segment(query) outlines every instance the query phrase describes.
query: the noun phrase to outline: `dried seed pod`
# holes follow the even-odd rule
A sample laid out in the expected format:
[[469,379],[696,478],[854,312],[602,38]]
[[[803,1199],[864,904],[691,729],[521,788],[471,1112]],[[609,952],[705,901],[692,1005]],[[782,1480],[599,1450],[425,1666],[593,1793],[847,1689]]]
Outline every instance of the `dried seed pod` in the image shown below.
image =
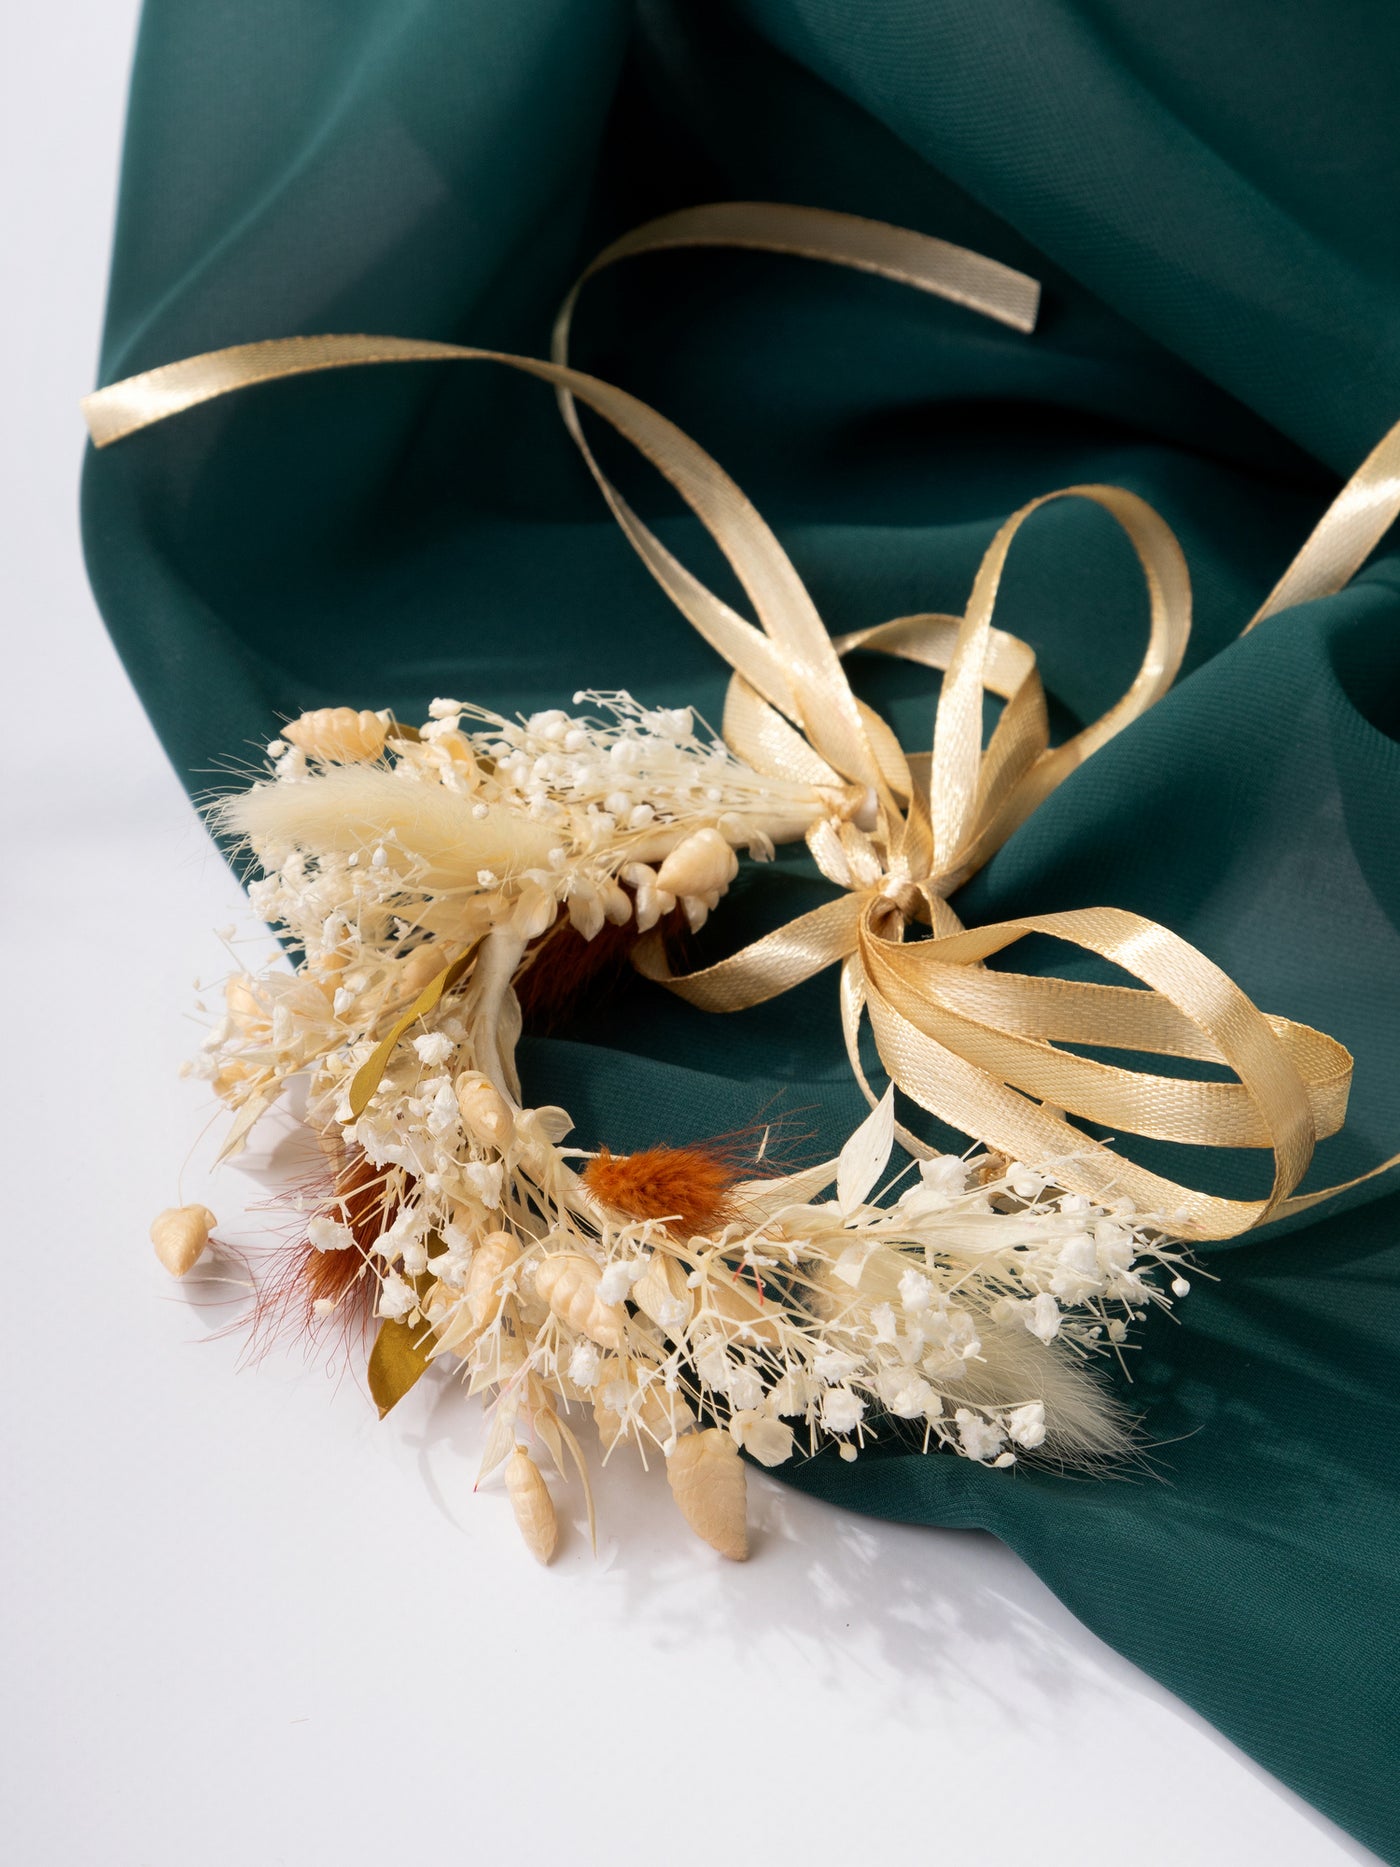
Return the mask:
[[216,1222],[215,1215],[204,1205],[191,1204],[163,1211],[151,1225],[150,1236],[160,1262],[171,1275],[178,1278],[185,1276],[202,1256]]
[[475,1331],[482,1332],[496,1320],[504,1300],[503,1282],[507,1274],[521,1256],[520,1244],[512,1234],[502,1231],[492,1231],[476,1245],[472,1258],[467,1283],[467,1299]]
[[518,1444],[506,1462],[504,1477],[518,1527],[529,1550],[541,1564],[548,1564],[555,1553],[558,1539],[558,1523],[553,1501],[542,1473],[523,1447]]
[[667,1458],[668,1479],[679,1509],[692,1529],[723,1556],[734,1561],[745,1561],[748,1556],[746,1513],[746,1473],[733,1442],[724,1429],[712,1428],[681,1438]]
[[622,1345],[626,1316],[621,1305],[604,1302],[597,1293],[602,1271],[591,1259],[572,1253],[559,1253],[545,1258],[538,1264],[535,1274],[536,1289],[541,1298],[568,1327],[606,1348],[617,1350]]
[[702,898],[723,893],[738,872],[738,861],[732,849],[717,829],[707,827],[693,833],[678,844],[663,861],[657,873],[656,884],[659,889],[676,897]]
[[611,1359],[603,1364],[593,1389],[593,1415],[605,1451],[611,1451],[622,1437],[649,1441],[664,1449],[694,1424],[694,1416],[681,1394],[668,1392],[662,1381],[654,1377],[644,1381],[637,1377],[642,1370]]
[[373,712],[339,707],[318,709],[303,714],[283,729],[282,737],[310,757],[326,763],[347,763],[373,761],[381,756],[386,742],[387,724]]
[[487,1078],[475,1072],[465,1072],[456,1079],[455,1092],[464,1127],[471,1137],[503,1152],[513,1138],[515,1126],[514,1117],[506,1100]]

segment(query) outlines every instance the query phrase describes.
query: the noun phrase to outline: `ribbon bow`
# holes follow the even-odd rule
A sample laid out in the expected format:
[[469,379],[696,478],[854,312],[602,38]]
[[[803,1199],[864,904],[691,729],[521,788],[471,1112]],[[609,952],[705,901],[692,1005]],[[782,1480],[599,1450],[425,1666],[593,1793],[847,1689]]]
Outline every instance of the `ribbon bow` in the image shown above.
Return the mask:
[[[683,211],[639,228],[599,254],[570,293],[556,323],[551,362],[435,342],[356,336],[295,337],[208,353],[116,383],[84,401],[98,447],[232,390],[315,370],[394,361],[495,361],[552,383],[566,424],[633,547],[675,604],[734,669],[722,729],[733,750],[759,772],[830,788],[847,803],[807,836],[814,861],[841,895],[708,969],[675,977],[655,942],[637,950],[638,969],[700,1006],[729,1012],[764,1001],[839,962],[842,1022],[853,1071],[873,1103],[858,1048],[865,1015],[890,1081],[929,1113],[1003,1153],[1053,1169],[1057,1183],[1098,1200],[1126,1198],[1188,1240],[1227,1238],[1346,1189],[1295,1194],[1317,1142],[1343,1123],[1353,1060],[1333,1038],[1261,1010],[1205,955],[1155,921],[1103,906],[965,929],[947,901],[1065,777],[1165,693],[1180,667],[1190,629],[1190,579],[1174,534],[1147,503],[1121,488],[1081,485],[1031,501],[1003,525],[983,558],[965,615],[914,614],[833,641],[779,542],[736,485],[703,450],[652,408],[567,364],[570,323],[582,285],[608,263],[673,246],[728,245],[791,253],[877,273],[1028,331],[1033,326],[1039,287],[1008,267],[917,233],[819,210],[737,202]],[[1122,526],[1142,567],[1151,611],[1147,653],[1129,690],[1097,722],[1053,748],[1033,651],[991,621],[1011,542],[1034,511],[1064,496],[1093,500]],[[688,571],[632,511],[592,455],[578,418],[579,401],[603,416],[662,472],[704,524],[740,578],[762,627],[755,628]],[[1249,628],[1285,607],[1342,589],[1400,511],[1400,423],[1356,471]],[[1238,1202],[1152,1174],[1074,1126],[1062,1111],[1145,1137],[1197,1145],[1272,1149],[1275,1175],[1267,1198]],[[945,672],[929,754],[906,754],[885,722],[855,697],[841,662],[857,648],[899,656]],[[1028,934],[1051,934],[1113,962],[1147,989],[1007,973],[984,963]],[[1148,1073],[1083,1058],[1065,1043],[1226,1064],[1233,1083]],[[987,745],[982,744],[983,690],[1005,701]],[[902,1128],[907,1148],[930,1151]]]

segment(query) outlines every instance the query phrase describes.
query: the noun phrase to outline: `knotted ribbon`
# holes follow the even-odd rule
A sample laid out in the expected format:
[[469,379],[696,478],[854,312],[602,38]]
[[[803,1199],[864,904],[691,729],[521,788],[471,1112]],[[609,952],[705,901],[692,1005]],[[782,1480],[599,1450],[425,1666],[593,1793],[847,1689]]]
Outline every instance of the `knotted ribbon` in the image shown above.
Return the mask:
[[[1029,331],[1039,296],[1035,282],[993,261],[918,233],[820,210],[737,202],[682,211],[632,231],[596,257],[563,303],[548,361],[444,343],[351,335],[288,338],[207,353],[120,381],[86,398],[84,412],[99,448],[232,390],[319,370],[398,361],[494,361],[553,385],[566,424],[631,545],[678,608],[734,669],[722,724],[729,746],[759,773],[832,788],[850,807],[811,829],[807,845],[838,897],[704,971],[675,977],[657,941],[638,948],[638,968],[699,1006],[728,1012],[759,1003],[838,963],[844,1040],[859,1084],[873,1102],[858,1046],[864,1016],[889,1079],[924,1110],[999,1152],[1053,1170],[1057,1183],[1101,1201],[1126,1200],[1192,1241],[1229,1237],[1342,1192],[1343,1186],[1297,1195],[1317,1139],[1337,1131],[1344,1118],[1353,1060],[1333,1038],[1260,1010],[1216,965],[1163,925],[1107,906],[964,928],[947,901],[1068,774],[1163,695],[1178,672],[1190,630],[1190,579],[1174,534],[1147,503],[1123,489],[1089,484],[1047,494],[1011,515],[986,550],[964,615],[912,614],[833,641],[780,543],[724,470],[670,421],[629,394],[567,364],[571,319],[583,284],[614,261],[672,247],[729,245],[795,254],[876,273]],[[1023,524],[1051,499],[1090,499],[1123,528],[1143,571],[1150,611],[1148,647],[1132,686],[1102,717],[1060,746],[1051,746],[1045,699],[1032,650],[991,621],[1006,557]],[[1396,424],[1349,481],[1248,628],[1287,607],[1343,588],[1400,511],[1400,423]],[[721,548],[755,608],[757,629],[685,569],[627,504],[588,448],[578,404],[598,412],[669,480]],[[1074,1126],[1061,1111],[1145,1137],[1205,1146],[1272,1149],[1275,1173],[1267,1197],[1234,1201],[1155,1175]],[[857,648],[895,655],[944,672],[930,753],[906,754],[885,722],[855,697],[841,661]],[[1146,990],[995,971],[984,963],[1028,934],[1052,935],[1103,957],[1140,981]],[[1233,1083],[1143,1072],[1078,1056],[1065,1043],[1227,1065]],[[984,690],[1005,703],[984,748]],[[900,1138],[916,1154],[930,1151],[903,1127]]]

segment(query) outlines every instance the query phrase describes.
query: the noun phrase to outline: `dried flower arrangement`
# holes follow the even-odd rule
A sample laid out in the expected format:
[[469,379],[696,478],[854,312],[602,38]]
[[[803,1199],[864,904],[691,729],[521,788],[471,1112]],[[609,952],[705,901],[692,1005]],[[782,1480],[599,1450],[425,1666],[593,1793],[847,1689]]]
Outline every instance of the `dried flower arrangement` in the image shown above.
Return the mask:
[[[1130,1423],[1094,1373],[1095,1356],[1124,1340],[1130,1322],[1187,1290],[1176,1253],[1125,1201],[1112,1211],[995,1155],[924,1158],[903,1186],[884,1184],[896,1136],[891,1090],[832,1162],[769,1178],[734,1145],[659,1147],[625,1156],[564,1146],[572,1124],[562,1109],[527,1107],[515,1065],[522,990],[557,962],[562,942],[632,945],[675,914],[699,927],[749,855],[859,815],[861,793],[760,777],[684,710],[645,711],[625,694],[585,695],[593,713],[545,712],[514,722],[442,699],[417,731],[379,714],[334,708],[300,717],[271,745],[268,775],[214,805],[215,826],[244,842],[262,869],[250,899],[298,952],[298,964],[229,978],[224,1015],[194,1066],[233,1113],[226,1156],[297,1076],[308,1079],[307,1115],[333,1165],[334,1190],[306,1213],[296,1276],[310,1318],[370,1303],[379,1325],[367,1368],[372,1396],[386,1413],[433,1362],[452,1367],[493,1406],[482,1477],[500,1467],[527,1546],[546,1562],[557,1544],[554,1507],[533,1452],[588,1479],[570,1419],[591,1411],[607,1454],[627,1443],[662,1460],[686,1521],[726,1557],[746,1555],[744,1451],[768,1467],[836,1441],[844,1458],[883,1432],[1003,1468],[1025,1455],[1081,1468],[1123,1456]],[[163,1214],[153,1232],[163,1263],[178,1276],[196,1261],[213,1220],[202,1207]]]

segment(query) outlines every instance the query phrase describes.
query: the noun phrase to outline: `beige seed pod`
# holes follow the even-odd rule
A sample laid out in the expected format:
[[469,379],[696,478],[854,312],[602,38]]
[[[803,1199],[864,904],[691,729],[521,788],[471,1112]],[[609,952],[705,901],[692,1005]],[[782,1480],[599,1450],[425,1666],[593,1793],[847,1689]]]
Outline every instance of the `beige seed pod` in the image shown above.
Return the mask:
[[475,1246],[468,1275],[467,1298],[475,1331],[481,1332],[491,1325],[499,1315],[505,1294],[502,1286],[506,1275],[521,1256],[520,1245],[514,1236],[504,1231],[492,1231]]
[[724,1557],[738,1562],[748,1559],[745,1468],[728,1433],[717,1427],[681,1438],[667,1459],[668,1478],[677,1504],[691,1529]]
[[489,1080],[475,1072],[465,1072],[456,1079],[455,1092],[464,1127],[471,1137],[503,1152],[513,1138],[515,1125],[512,1112],[505,1099]]
[[182,1278],[191,1270],[203,1254],[216,1221],[215,1215],[204,1205],[191,1204],[163,1211],[151,1225],[150,1236],[160,1262],[173,1277]]
[[718,830],[707,827],[688,836],[674,848],[662,863],[655,879],[658,889],[677,897],[704,898],[724,891],[737,874],[738,862],[733,851]]
[[318,709],[305,713],[283,729],[282,737],[307,755],[323,762],[346,763],[371,761],[381,757],[386,741],[386,723],[370,710],[358,712],[348,707]]
[[560,1253],[544,1258],[535,1269],[535,1285],[539,1296],[570,1329],[583,1334],[602,1347],[615,1350],[621,1347],[625,1326],[625,1312],[620,1305],[605,1302],[597,1295],[602,1272],[592,1260],[574,1253]]
[[[681,1394],[668,1392],[658,1378],[643,1382],[636,1378],[636,1371],[618,1360],[604,1361],[592,1391],[594,1419],[605,1451],[611,1451],[623,1436],[665,1447],[694,1424],[694,1416]],[[638,1395],[626,1421],[613,1404],[620,1398],[615,1391],[618,1382],[623,1382]]]
[[527,1547],[540,1563],[548,1565],[555,1553],[558,1539],[558,1523],[553,1501],[542,1473],[523,1447],[518,1444],[505,1464],[505,1483],[517,1523]]

